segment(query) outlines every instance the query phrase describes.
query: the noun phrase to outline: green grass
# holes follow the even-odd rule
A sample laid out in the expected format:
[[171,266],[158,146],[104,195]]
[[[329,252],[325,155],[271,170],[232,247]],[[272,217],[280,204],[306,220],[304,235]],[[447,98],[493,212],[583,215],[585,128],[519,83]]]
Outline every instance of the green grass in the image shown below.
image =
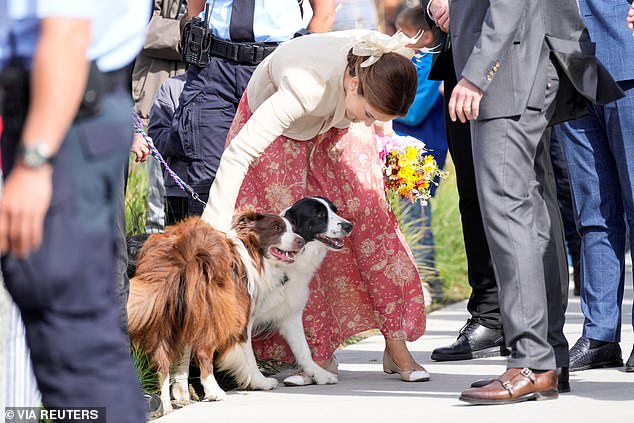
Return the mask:
[[153,367],[148,356],[138,348],[132,346],[132,356],[134,361],[135,367],[140,384],[144,392],[153,393],[158,393],[159,391],[158,380],[156,372]]
[[[136,163],[130,158],[128,180],[126,191],[126,227],[128,235],[143,233],[145,225],[147,206],[147,200],[149,193],[149,184],[147,163]],[[148,160],[154,160],[151,156]]]

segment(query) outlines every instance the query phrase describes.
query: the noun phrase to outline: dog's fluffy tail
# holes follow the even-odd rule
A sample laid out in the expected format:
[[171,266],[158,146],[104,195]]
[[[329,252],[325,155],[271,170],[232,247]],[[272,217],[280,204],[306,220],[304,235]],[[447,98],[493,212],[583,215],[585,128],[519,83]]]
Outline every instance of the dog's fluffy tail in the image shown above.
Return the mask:
[[[223,311],[228,306],[222,302],[236,301],[235,286],[231,285],[235,264],[232,244],[226,237],[198,218],[190,218],[177,225],[168,228],[165,233],[149,237],[140,254],[135,278],[131,280],[128,307],[128,324],[131,341],[147,352],[152,352],[159,367],[167,366],[177,358],[180,346],[198,344],[202,338],[207,343],[218,343],[217,331],[227,324],[211,320],[224,320]],[[220,310],[213,310],[217,305]]]

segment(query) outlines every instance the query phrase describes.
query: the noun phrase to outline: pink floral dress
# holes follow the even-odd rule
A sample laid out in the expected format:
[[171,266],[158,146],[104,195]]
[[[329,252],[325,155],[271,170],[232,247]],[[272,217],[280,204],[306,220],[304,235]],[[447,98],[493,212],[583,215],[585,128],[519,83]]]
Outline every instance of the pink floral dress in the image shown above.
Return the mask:
[[[283,136],[278,137],[250,167],[238,197],[237,210],[249,206],[264,211],[279,212],[303,196],[320,195],[331,200],[339,208],[339,214],[354,223],[352,235],[347,239],[343,251],[329,252],[311,283],[311,294],[303,316],[306,335],[314,360],[327,360],[345,339],[362,331],[378,328],[387,339],[414,341],[424,334],[426,319],[422,287],[413,258],[385,196],[378,153],[372,130],[362,125],[354,125],[348,129],[333,128],[309,141],[296,141]],[[257,356],[262,359],[272,359],[292,363],[293,357],[285,341],[278,334],[262,339],[254,339],[253,344]],[[252,114],[245,92],[229,132],[227,144],[236,135]]]

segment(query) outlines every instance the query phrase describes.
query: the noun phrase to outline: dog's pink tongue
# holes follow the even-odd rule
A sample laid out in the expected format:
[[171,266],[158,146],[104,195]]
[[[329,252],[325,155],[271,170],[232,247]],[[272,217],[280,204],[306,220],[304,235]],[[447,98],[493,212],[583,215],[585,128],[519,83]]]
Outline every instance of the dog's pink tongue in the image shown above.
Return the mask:
[[271,250],[271,254],[273,255],[281,261],[288,263],[290,263],[294,262],[295,258],[295,253],[287,251],[284,251],[277,248],[272,248]]

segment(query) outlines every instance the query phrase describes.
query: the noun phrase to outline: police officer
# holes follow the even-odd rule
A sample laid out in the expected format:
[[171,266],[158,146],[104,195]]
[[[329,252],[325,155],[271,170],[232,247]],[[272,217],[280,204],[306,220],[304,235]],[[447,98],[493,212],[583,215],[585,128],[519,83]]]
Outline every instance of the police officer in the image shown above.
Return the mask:
[[[188,183],[205,202],[224,148],[227,135],[241,97],[256,66],[275,49],[278,44],[291,38],[303,28],[301,2],[294,0],[260,1],[246,0],[208,0],[210,12],[209,26],[212,35],[208,50],[209,62],[200,66],[191,65],[187,72],[187,80],[172,123],[172,130],[167,142],[158,142],[157,146],[167,159],[174,171]],[[204,206],[179,188],[174,181],[166,176],[165,181],[167,201],[167,223],[171,224],[189,215],[201,215]],[[332,19],[325,19],[324,15],[334,17],[334,2],[312,2],[315,12],[314,21],[321,20],[320,24],[309,23],[309,27],[326,32],[332,25]],[[187,19],[199,14],[205,6],[205,0],[189,0]]]
[[7,288],[22,312],[36,376],[44,404],[49,408],[84,407],[105,407],[108,422],[140,422],[145,420],[143,403],[124,335],[119,322],[119,307],[114,288],[113,230],[120,180],[132,138],[127,66],[140,49],[150,4],[131,0],[50,2],[45,0],[0,0],[0,85],[4,131],[2,135],[2,157],[6,180],[4,194],[0,202],[0,249]]

